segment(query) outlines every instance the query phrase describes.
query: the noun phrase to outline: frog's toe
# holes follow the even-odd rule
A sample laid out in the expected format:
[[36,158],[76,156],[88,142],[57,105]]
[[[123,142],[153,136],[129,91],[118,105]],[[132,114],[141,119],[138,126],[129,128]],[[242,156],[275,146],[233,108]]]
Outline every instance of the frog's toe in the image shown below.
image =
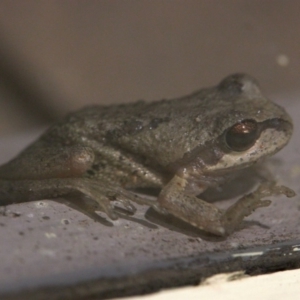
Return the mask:
[[244,209],[243,207],[244,212],[244,216],[248,216],[252,214],[256,209],[260,208],[267,207],[272,203],[271,200],[262,200],[258,197],[254,197],[250,200],[252,201],[246,202],[244,204]]
[[295,191],[285,186],[279,186],[278,189],[279,194],[282,194],[289,198],[294,197],[296,195]]
[[163,214],[164,215],[169,215],[169,214],[168,210],[164,208],[157,203],[156,203],[152,205],[152,208],[159,213]]
[[[100,209],[106,213],[108,217],[112,220],[116,220],[118,219],[118,215],[117,214],[114,210],[114,206],[112,202],[112,197],[111,190],[107,189],[106,189],[102,186],[100,186],[97,182],[89,180],[85,186],[85,188],[83,194],[89,198],[96,202]],[[113,198],[114,201],[117,198]]]
[[[115,212],[116,204],[119,203],[130,213],[133,214],[137,211],[136,207],[131,203],[133,197],[131,193],[127,191],[120,188],[108,187],[102,187],[101,189],[101,193],[102,195],[98,198],[97,202],[101,205],[101,204],[105,206],[103,211],[107,212],[107,215],[113,220],[117,218],[117,213]],[[99,184],[96,188],[94,185],[94,190],[95,188],[99,189]],[[100,191],[98,194],[100,195]]]
[[112,211],[108,213],[106,212],[108,216],[111,220],[118,220],[118,215],[113,211]]
[[271,204],[271,200],[259,200],[261,201],[256,201],[258,202],[254,203],[253,208],[253,210],[257,210],[255,209],[263,207],[267,207]]
[[[127,203],[130,203],[130,201],[141,205],[145,205],[152,206],[154,202],[153,200],[150,200],[145,197],[147,196],[141,196],[131,191],[120,188],[116,190],[115,191],[115,192],[117,195],[118,200],[120,200],[124,201],[124,205],[126,200]],[[132,203],[131,205],[133,206]]]
[[296,194],[293,190],[285,186],[276,185],[276,183],[274,182],[264,182],[266,183],[262,183],[254,193],[256,196],[262,198],[268,196],[284,195],[289,198],[294,197]]
[[132,214],[134,214],[136,211],[137,210],[135,206],[127,199],[118,199],[118,203],[119,201],[124,207],[124,208]]
[[137,209],[136,208],[130,201],[126,200],[122,200],[121,202],[127,210],[128,210],[132,213],[135,213]]
[[147,199],[146,196],[140,196],[131,192],[129,198],[132,201],[136,203],[142,205],[146,205],[151,206],[156,202],[153,200]]
[[116,220],[118,219],[118,215],[117,214],[114,210],[114,206],[110,203],[104,202],[100,201],[102,202],[97,201],[100,205],[103,210],[111,220]]

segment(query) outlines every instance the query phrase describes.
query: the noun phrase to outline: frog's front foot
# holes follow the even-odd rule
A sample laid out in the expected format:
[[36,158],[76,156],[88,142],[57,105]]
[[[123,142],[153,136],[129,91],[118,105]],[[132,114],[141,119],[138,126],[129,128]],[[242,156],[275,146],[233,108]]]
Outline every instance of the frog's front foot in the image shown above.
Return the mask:
[[259,208],[269,206],[272,202],[269,200],[264,200],[265,197],[279,195],[284,195],[288,197],[293,197],[295,194],[293,190],[284,186],[280,186],[273,183],[264,183],[259,186],[257,190],[243,197],[225,211],[219,209],[214,205],[206,202],[194,196],[184,194],[184,190],[186,185],[186,180],[177,176],[175,176],[166,186],[159,195],[158,201],[159,205],[157,210],[162,210],[163,214],[166,211],[196,227],[208,232],[218,235],[223,236],[228,234],[235,230],[245,217],[249,216],[254,211]]
[[271,200],[265,199],[264,201],[263,198],[270,196],[284,195],[289,198],[295,196],[295,192],[291,189],[285,186],[276,185],[276,183],[272,182],[265,182],[260,185],[257,190],[243,197],[225,211],[222,218],[222,222],[225,228],[227,234],[232,232],[242,221],[246,217],[253,213],[256,209],[269,206],[271,204]]

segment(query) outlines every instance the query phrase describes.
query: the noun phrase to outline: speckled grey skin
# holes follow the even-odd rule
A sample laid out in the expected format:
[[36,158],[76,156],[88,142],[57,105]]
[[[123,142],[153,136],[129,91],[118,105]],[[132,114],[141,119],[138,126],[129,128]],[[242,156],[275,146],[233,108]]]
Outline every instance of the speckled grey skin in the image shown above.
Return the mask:
[[[131,104],[123,105],[88,107],[72,114],[53,126],[34,143],[26,149],[16,158],[0,168],[0,201],[7,203],[11,201],[25,201],[82,195],[95,201],[95,206],[91,210],[104,210],[110,218],[117,219],[113,204],[115,200],[121,201],[127,210],[134,212],[134,208],[130,201],[151,205],[160,213],[169,213],[201,229],[219,235],[227,234],[233,231],[243,219],[256,209],[270,204],[270,200],[261,200],[266,196],[283,194],[291,198],[295,193],[287,187],[277,186],[273,183],[264,183],[254,193],[244,196],[226,211],[195,197],[209,187],[218,185],[241,169],[248,167],[264,157],[274,154],[287,144],[292,134],[293,123],[286,111],[263,96],[256,81],[246,74],[234,74],[226,78],[215,87],[200,90],[188,96],[170,100],[163,100],[151,103],[138,102]],[[155,204],[133,194],[129,188],[152,187],[162,189]]]

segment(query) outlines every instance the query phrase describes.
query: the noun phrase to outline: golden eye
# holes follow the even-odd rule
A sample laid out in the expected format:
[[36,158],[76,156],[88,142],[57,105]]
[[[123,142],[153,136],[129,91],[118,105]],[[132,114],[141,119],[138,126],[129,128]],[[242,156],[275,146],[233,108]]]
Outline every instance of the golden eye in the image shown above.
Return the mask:
[[255,143],[260,134],[259,126],[258,125],[256,121],[252,120],[244,120],[238,123],[237,123],[227,130],[225,137],[226,142],[228,147],[233,150],[236,151],[241,152],[239,151],[244,151],[252,147]]

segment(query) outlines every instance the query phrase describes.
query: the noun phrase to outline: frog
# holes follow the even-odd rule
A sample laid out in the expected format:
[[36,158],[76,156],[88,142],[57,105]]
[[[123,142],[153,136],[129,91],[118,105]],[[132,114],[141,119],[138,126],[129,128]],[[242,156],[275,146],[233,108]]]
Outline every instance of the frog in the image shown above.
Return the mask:
[[[214,86],[198,90],[186,96],[150,102],[140,101],[126,104],[100,105],[91,105],[70,114],[52,126],[15,158],[0,167],[0,203],[11,203],[72,197],[89,199],[95,203],[95,211],[103,211],[111,221],[120,217],[116,210],[116,203],[121,203],[127,211],[135,212],[135,204],[149,205],[162,214],[171,215],[207,233],[219,236],[227,236],[239,228],[240,223],[256,209],[269,206],[271,202],[265,197],[281,195],[288,197],[295,197],[295,192],[289,188],[271,181],[264,181],[252,192],[243,196],[227,209],[220,209],[215,204],[203,200],[199,195],[209,188],[220,186],[233,178],[241,170],[248,168],[267,157],[273,155],[285,146],[290,139],[293,131],[293,121],[284,109],[264,96],[256,79],[244,73],[237,73],[228,76]],[[160,190],[154,202],[134,192],[137,188],[154,188]]]

